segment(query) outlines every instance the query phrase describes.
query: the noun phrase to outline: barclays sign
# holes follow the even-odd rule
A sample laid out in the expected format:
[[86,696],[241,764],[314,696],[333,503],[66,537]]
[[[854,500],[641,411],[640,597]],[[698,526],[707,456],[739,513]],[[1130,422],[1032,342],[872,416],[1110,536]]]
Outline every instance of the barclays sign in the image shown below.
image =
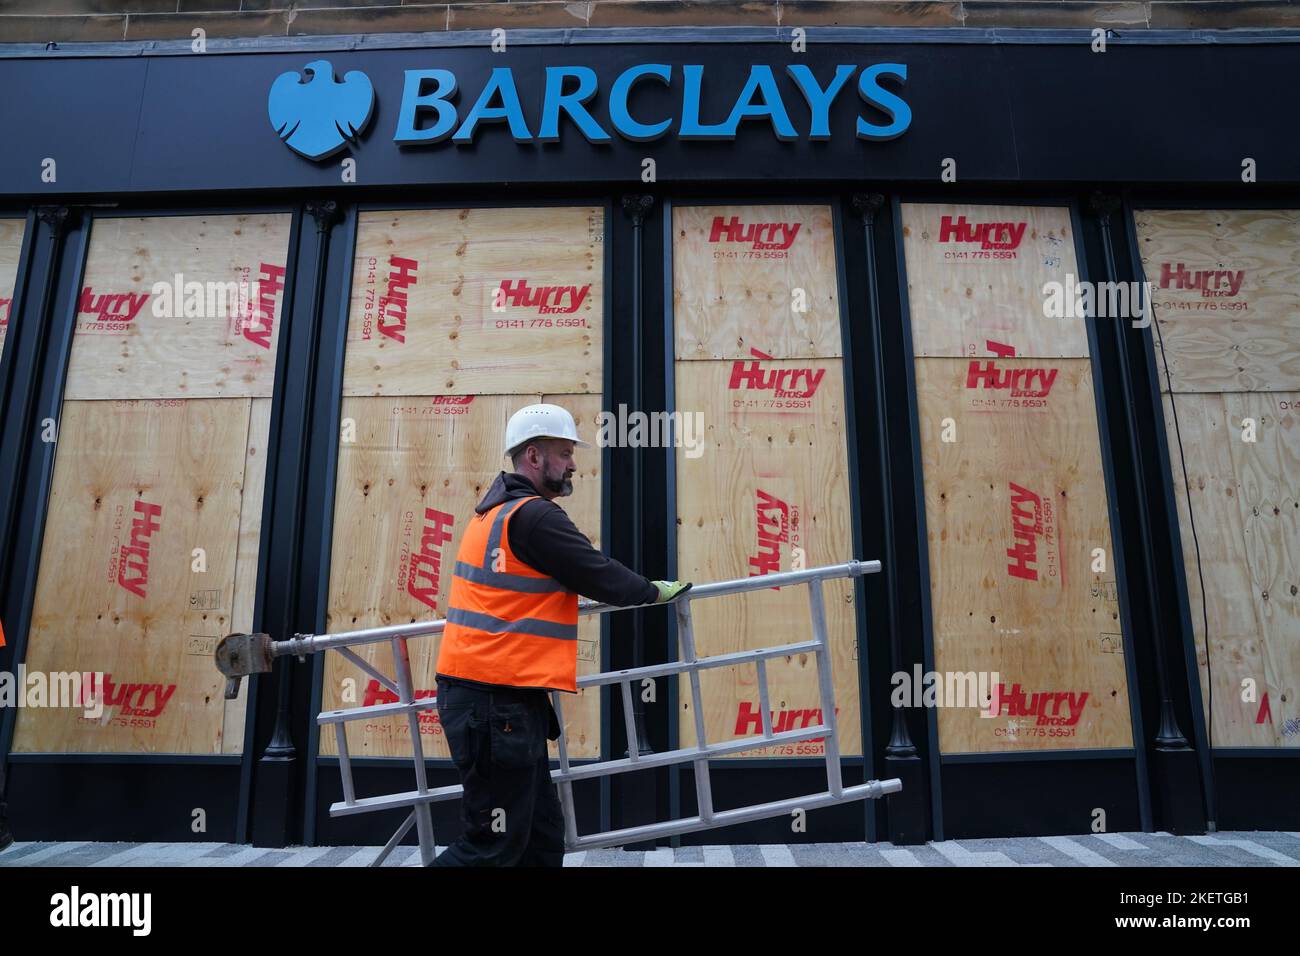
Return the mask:
[[279,75],[272,85],[268,99],[268,111],[271,122],[277,133],[288,146],[308,159],[322,160],[340,151],[362,133],[373,115],[375,96],[371,81],[363,72],[349,71],[341,83],[335,80],[332,64],[324,59],[309,63],[300,73],[288,72]]
[[[1233,115],[1233,129],[1249,130],[1249,157],[1275,183],[1300,184],[1300,148],[1269,97],[1164,96],[1161,148],[1119,149],[1116,143],[1149,142],[1150,117],[1135,89],[1180,89],[1207,77],[1245,70],[1282,89],[1294,74],[1298,44],[1278,41],[1231,44],[1192,37],[1100,57],[1085,42],[874,42],[869,31],[822,37],[801,53],[781,42],[667,38],[573,37],[561,30],[550,43],[541,33],[498,53],[467,33],[389,43],[382,38],[286,38],[270,47],[178,57],[162,50],[133,55],[0,53],[0,88],[21,93],[0,98],[0,124],[13,131],[0,152],[0,194],[19,198],[200,192],[238,196],[350,184],[365,189],[428,187],[434,191],[514,185],[592,185],[640,183],[849,184],[937,181],[951,165],[965,183],[1241,183],[1243,147],[1234,137],[1197,138],[1208,116]],[[1103,109],[1105,123],[1099,135],[1076,136],[1077,118]],[[50,158],[58,158],[57,182],[45,176]]]
[[[650,142],[668,135],[682,141],[734,140],[742,123],[767,123],[777,141],[823,141],[832,139],[831,106],[853,81],[867,115],[858,114],[853,135],[868,142],[899,138],[912,124],[912,108],[892,87],[901,88],[908,78],[905,63],[877,63],[859,69],[855,64],[836,64],[833,74],[820,81],[807,64],[786,65],[784,74],[802,100],[809,118],[798,128],[792,120],[773,66],[753,64],[724,121],[707,123],[700,114],[706,66],[690,63],[680,67],[680,97],[676,97],[674,66],[661,63],[641,63],[622,70],[609,86],[601,119],[587,108],[601,90],[596,70],[586,66],[545,66],[540,110],[530,117],[522,104],[513,67],[495,67],[463,115],[455,102],[461,92],[456,74],[448,69],[405,69],[401,101],[392,140],[402,147],[420,147],[448,141],[461,145],[472,144],[483,125],[504,123],[517,144],[559,142],[562,117],[568,120],[590,144],[609,143],[615,136],[630,142]],[[277,77],[269,91],[268,112],[273,128],[289,147],[308,159],[323,160],[358,140],[374,113],[375,95],[371,80],[361,71],[350,71],[338,82],[329,61],[319,60]],[[649,116],[632,108],[637,89],[644,84],[658,84],[673,90],[675,108],[666,115]]]

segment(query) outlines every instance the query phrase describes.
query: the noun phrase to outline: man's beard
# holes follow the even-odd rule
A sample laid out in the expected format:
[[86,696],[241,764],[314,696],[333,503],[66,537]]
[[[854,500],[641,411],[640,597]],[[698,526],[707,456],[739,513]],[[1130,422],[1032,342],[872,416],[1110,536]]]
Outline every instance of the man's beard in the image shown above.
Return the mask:
[[568,496],[572,494],[573,490],[572,480],[566,477],[554,478],[548,476],[543,479],[547,490],[554,492],[558,496]]

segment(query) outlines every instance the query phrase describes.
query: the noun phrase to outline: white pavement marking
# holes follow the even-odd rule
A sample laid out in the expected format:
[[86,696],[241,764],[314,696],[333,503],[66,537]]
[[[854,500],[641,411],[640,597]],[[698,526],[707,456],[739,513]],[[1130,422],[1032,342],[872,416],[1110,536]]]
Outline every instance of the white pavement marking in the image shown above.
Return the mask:
[[768,867],[795,867],[797,864],[789,848],[783,845],[760,845],[759,849]]
[[177,865],[188,868],[201,867],[209,867],[218,865],[221,858],[217,857],[207,858],[201,855],[197,855]]
[[1295,866],[1300,865],[1296,860],[1270,848],[1265,847],[1251,840],[1239,839],[1223,839],[1211,836],[1188,836],[1189,841],[1205,846],[1226,846],[1238,848],[1253,855],[1270,861],[1280,865]]
[[705,866],[716,866],[732,867],[736,866],[734,855],[730,845],[707,845],[703,848],[704,862]]
[[997,851],[989,851],[973,852],[962,847],[955,841],[942,841],[928,844],[955,865],[975,867],[1014,867],[1019,865],[1005,854]]
[[[161,855],[162,851],[169,845],[165,843],[151,842],[125,846],[120,850],[91,864],[92,867],[115,867],[133,864],[139,857],[148,857]],[[210,845],[209,850],[213,849]]]
[[587,851],[577,851],[579,852],[568,853],[564,856],[563,863],[563,867],[579,867],[583,866],[585,859],[587,855]]
[[281,867],[304,867],[328,853],[335,848],[328,846],[312,847],[300,848],[289,858],[274,865]]
[[672,867],[675,862],[673,848],[656,848],[645,852],[644,851],[642,865],[648,867]]
[[342,867],[365,867],[370,865],[376,857],[381,848],[373,847],[362,847],[357,849],[349,856],[335,865]]
[[258,858],[272,852],[272,848],[262,847],[248,847],[228,856],[202,860],[203,865],[215,867],[241,867]]
[[71,842],[69,843],[59,843],[21,858],[8,865],[17,867],[28,866],[59,855],[73,851],[81,847],[90,846],[91,842]]
[[134,859],[132,865],[179,865],[201,857],[226,844],[220,843],[200,843],[165,844],[163,849],[155,855],[150,855],[147,860]]
[[[420,849],[418,845],[409,849],[413,850],[399,866],[404,867],[424,867],[421,857]],[[447,848],[436,844],[434,846],[434,858]],[[388,861],[394,859],[391,855],[385,862],[385,866],[390,865]],[[374,856],[377,856],[381,848],[376,848]]]
[[1101,833],[1094,833],[1093,837],[1106,843],[1115,849],[1128,851],[1132,850],[1149,851],[1148,847],[1143,844],[1121,834]]
[[1039,837],[1042,842],[1088,867],[1116,867],[1118,864],[1079,844],[1069,837],[1063,836]]
[[897,848],[893,849],[884,849],[880,851],[881,855],[891,866],[900,867],[922,867],[921,863],[912,851],[906,849]]

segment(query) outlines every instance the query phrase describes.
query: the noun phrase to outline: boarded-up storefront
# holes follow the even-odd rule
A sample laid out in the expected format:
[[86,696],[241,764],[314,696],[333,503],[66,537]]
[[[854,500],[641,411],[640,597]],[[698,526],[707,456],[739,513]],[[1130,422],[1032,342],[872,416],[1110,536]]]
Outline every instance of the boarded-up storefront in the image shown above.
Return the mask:
[[[223,636],[256,629],[277,642],[445,620],[455,557],[477,504],[503,470],[506,423],[520,407],[548,401],[573,412],[581,438],[573,495],[556,500],[593,543],[637,573],[687,582],[700,657],[807,641],[813,628],[807,587],[771,587],[774,573],[874,561],[881,572],[822,584],[842,783],[900,779],[889,799],[809,807],[804,831],[777,817],[728,824],[717,842],[944,841],[1019,834],[1300,827],[1300,496],[1300,149],[1272,103],[1211,79],[1247,73],[1272,90],[1292,76],[1300,36],[1130,35],[1106,57],[1053,31],[893,36],[840,22],[792,46],[741,28],[619,27],[603,4],[585,31],[534,25],[504,53],[456,28],[410,37],[361,34],[212,39],[201,57],[183,40],[52,48],[0,42],[12,142],[0,158],[0,793],[21,839],[199,839],[193,808],[209,811],[207,840],[363,844],[389,839],[392,793],[457,784],[435,705],[438,637],[410,638],[411,675],[423,712],[399,713],[390,643],[281,658],[231,691],[212,658]],[[699,714],[688,685],[649,679],[624,722],[616,690],[563,698],[569,758],[624,760],[629,736],[645,748],[607,780],[583,765],[572,795],[580,833],[708,813],[696,766],[664,762],[697,737],[749,749],[710,763],[715,811],[835,789],[825,738],[764,746],[763,726],[819,736],[826,718],[816,656],[796,653],[766,663],[766,700],[754,665],[706,669]],[[678,651],[671,607],[582,617],[576,643],[579,675],[662,664]],[[13,678],[102,674],[77,707],[34,702]],[[1150,328],[1098,307],[1132,300],[1143,278],[1156,293]],[[355,787],[340,780],[339,740],[320,715],[380,705],[344,724]],[[1106,136],[1062,141],[1073,115],[1104,106]],[[455,838],[460,806],[437,798],[429,809],[440,844]],[[751,577],[758,591],[716,598],[701,585]],[[1251,142],[1205,138],[1229,114]],[[427,758],[425,781],[411,779],[415,740]]]
[[252,629],[271,399],[291,220],[287,214],[96,219],[92,230],[66,379],[26,664],[33,671],[103,673],[85,707],[26,709],[18,716],[14,752],[228,754],[242,751],[246,699],[224,700],[224,680],[211,664],[217,641],[228,632]]
[[1296,210],[1143,210],[1136,212],[1138,250],[1153,297],[1159,383],[1161,388],[1191,621],[1211,743],[1215,747],[1300,747],[1300,596],[1300,275],[1300,213]]
[[[702,415],[704,441],[697,449],[677,448],[677,571],[684,580],[718,581],[841,562],[852,557],[841,328],[834,220],[829,205],[746,205],[742,206],[680,206],[673,208],[672,237],[675,409],[681,416]],[[693,609],[698,654],[705,656],[804,640],[811,630],[806,588],[775,588],[696,604]],[[825,585],[828,628],[843,755],[861,754],[858,708],[857,655],[852,583],[841,579]],[[708,670],[701,675],[707,738],[714,743],[762,734],[762,721],[755,667]],[[773,730],[796,729],[821,722],[815,656],[806,654],[767,664]],[[744,756],[815,756],[825,752],[822,740],[750,750]],[[683,690],[679,729],[683,741],[695,740],[689,693]]]
[[1129,747],[1132,735],[1110,524],[1086,325],[1082,317],[1048,318],[1044,313],[1044,286],[1079,276],[1070,211],[1060,207],[904,203],[902,212],[924,487],[935,669],[939,672],[988,672],[991,699],[938,709],[940,750],[945,753]]

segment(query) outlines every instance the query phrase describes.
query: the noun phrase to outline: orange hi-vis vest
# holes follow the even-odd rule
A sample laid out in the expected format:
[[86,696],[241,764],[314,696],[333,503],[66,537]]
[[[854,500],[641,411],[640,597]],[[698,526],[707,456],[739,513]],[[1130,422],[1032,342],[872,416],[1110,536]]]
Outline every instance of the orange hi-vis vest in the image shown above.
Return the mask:
[[442,640],[436,670],[443,675],[483,683],[576,692],[578,596],[552,578],[521,562],[510,549],[508,531],[509,516],[522,504],[539,496],[510,500],[476,516],[468,524],[457,553]]

